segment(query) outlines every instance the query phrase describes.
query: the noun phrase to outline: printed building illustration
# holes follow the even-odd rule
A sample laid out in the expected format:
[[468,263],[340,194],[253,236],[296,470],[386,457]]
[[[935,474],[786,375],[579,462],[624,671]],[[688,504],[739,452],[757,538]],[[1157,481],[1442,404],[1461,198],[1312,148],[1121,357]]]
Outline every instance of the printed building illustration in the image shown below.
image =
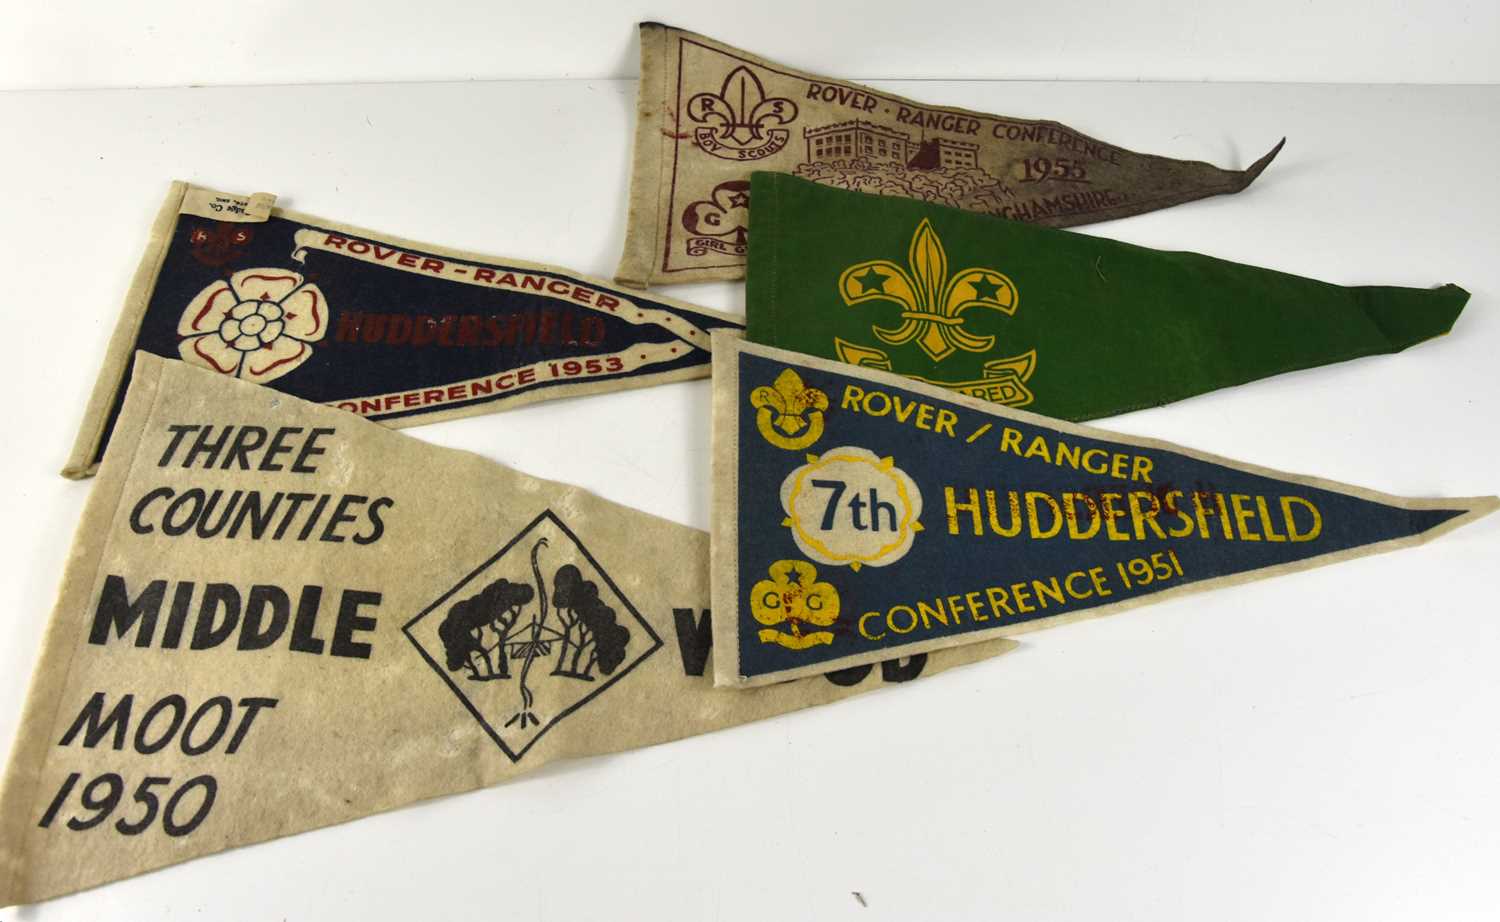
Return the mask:
[[860,157],[873,162],[889,162],[908,169],[927,170],[941,168],[977,167],[978,145],[941,138],[913,142],[909,135],[859,120],[852,120],[804,130],[808,162],[829,162]]
[[908,169],[927,170],[942,168],[977,168],[977,144],[953,141],[941,138],[924,141],[920,146],[916,153],[907,163]]
[[911,149],[909,136],[860,120],[852,120],[804,130],[808,148],[808,160],[813,162],[862,157],[874,161],[889,161],[904,165],[909,158]]

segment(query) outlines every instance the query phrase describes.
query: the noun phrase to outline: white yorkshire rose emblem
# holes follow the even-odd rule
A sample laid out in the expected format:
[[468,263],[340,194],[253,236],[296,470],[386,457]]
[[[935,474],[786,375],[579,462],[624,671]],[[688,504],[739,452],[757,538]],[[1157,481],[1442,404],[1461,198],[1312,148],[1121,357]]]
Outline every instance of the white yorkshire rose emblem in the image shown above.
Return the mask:
[[298,273],[276,268],[254,268],[237,271],[228,281],[220,280],[203,289],[187,306],[178,324],[179,354],[187,362],[257,383],[269,382],[297,368],[313,354],[311,344],[324,338],[328,325],[328,310],[322,292]]

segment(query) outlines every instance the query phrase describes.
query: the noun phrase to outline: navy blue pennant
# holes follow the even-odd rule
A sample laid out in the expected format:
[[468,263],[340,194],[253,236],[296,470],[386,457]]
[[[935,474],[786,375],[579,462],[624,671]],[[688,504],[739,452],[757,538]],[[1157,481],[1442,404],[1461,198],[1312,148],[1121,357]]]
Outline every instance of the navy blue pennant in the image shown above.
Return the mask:
[[755,345],[727,335],[716,337],[716,418],[715,620],[718,684],[757,684],[1059,624],[1159,598],[1299,569],[1424,541],[1496,508],[1496,499],[1411,500],[1243,464],[1153,440],[1123,436],[983,403],[892,375]]
[[140,349],[397,426],[498,410],[543,399],[660,383],[708,374],[710,331],[743,326],[737,319],[675,300],[651,296],[556,267],[500,260],[387,237],[292,212],[254,207],[249,200],[176,184],[125,311],[67,474],[84,474],[100,460],[129,381],[129,353]]

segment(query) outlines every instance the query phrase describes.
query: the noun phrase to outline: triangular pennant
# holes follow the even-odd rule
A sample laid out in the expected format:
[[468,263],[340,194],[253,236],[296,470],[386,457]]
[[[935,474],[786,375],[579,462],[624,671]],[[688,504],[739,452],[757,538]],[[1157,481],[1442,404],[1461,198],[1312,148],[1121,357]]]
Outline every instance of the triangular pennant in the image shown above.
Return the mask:
[[1282,373],[1400,350],[1449,331],[1470,297],[1456,285],[1425,289],[1379,286],[1345,287],[1191,253],[1159,251],[1085,234],[1023,224],[923,203],[831,189],[786,175],[755,173],[756,226],[746,290],[747,336],[751,341],[900,374],[966,395],[1069,420],[1086,420],[1160,404]]
[[1001,407],[891,375],[748,343],[731,333],[714,337],[714,559],[715,677],[720,685],[760,685],[891,657],[941,649],[1111,613],[1136,605],[1424,542],[1498,508],[1496,498],[1406,499],[1316,478],[1281,473],[1150,439],[1120,435]]
[[1144,213],[1211,196],[1236,193],[1248,187],[1280,151],[1280,143],[1243,171],[1134,152],[1083,134],[1057,122],[1017,118],[926,104],[861,85],[788,68],[708,37],[657,23],[641,24],[641,70],[627,235],[616,280],[634,286],[743,277],[750,231],[750,172],[761,169],[794,174],[827,185],[944,204],[1015,220],[1055,226],[1073,226]]
[[178,183],[172,186],[130,290],[64,476],[90,475],[102,456],[128,383],[131,353],[139,349],[329,405],[396,427],[491,412],[545,400],[706,376],[709,332],[717,328],[742,326],[739,319],[672,299],[647,296],[563,268],[490,257],[397,238],[274,207],[272,195],[238,196]]
[[344,412],[139,352],[130,387],[84,516],[43,647],[0,796],[0,905],[33,902],[222,850],[508,780],[557,759],[614,752],[682,738],[835,700],[998,654],[1014,644],[1006,641],[888,662],[746,693],[715,689],[706,671],[711,651],[707,534],[454,450],[431,446]]

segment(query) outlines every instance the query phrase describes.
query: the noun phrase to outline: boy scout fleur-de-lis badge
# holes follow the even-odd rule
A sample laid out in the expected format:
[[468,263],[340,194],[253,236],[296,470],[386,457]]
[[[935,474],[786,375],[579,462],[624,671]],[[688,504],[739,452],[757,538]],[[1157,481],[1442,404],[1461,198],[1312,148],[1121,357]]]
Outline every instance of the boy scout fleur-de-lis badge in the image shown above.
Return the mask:
[[775,154],[786,146],[790,132],[780,127],[790,124],[798,116],[798,107],[792,100],[782,97],[767,97],[760,79],[745,65],[730,70],[718,93],[700,92],[690,98],[686,111],[691,120],[710,126],[693,129],[697,146],[712,156],[735,161],[758,160]]
[[799,375],[789,367],[780,373],[771,386],[761,386],[754,389],[750,396],[751,406],[757,410],[756,420],[758,432],[770,443],[784,449],[797,450],[810,446],[820,438],[824,429],[824,413],[829,407],[828,397],[822,390],[805,386]]
[[976,307],[1014,315],[1020,298],[1014,284],[1004,275],[989,268],[964,268],[949,278],[946,253],[929,220],[923,219],[913,236],[908,253],[909,270],[888,259],[867,260],[846,268],[839,279],[839,290],[846,304],[853,307],[874,300],[894,301],[903,308],[899,328],[872,327],[877,338],[893,346],[914,342],[934,361],[940,361],[958,350],[978,353],[990,350],[997,339],[992,335],[975,335],[964,329],[965,312]]

